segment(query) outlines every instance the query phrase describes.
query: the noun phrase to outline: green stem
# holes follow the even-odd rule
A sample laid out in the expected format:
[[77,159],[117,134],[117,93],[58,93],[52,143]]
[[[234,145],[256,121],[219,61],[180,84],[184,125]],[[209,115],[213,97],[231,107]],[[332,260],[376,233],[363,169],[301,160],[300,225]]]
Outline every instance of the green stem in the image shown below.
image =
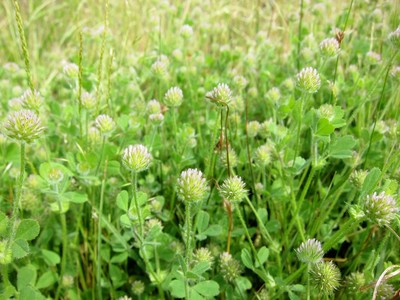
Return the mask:
[[260,217],[259,216],[255,208],[248,197],[245,197],[247,203],[250,207],[254,214],[257,220],[261,230],[261,233],[266,241],[271,244],[273,243],[272,238],[269,233]]
[[298,35],[297,60],[297,69],[300,70],[300,61],[301,43],[302,36],[301,33],[302,29],[303,15],[304,2],[305,1],[301,0],[300,5],[300,17],[298,29]]
[[142,243],[143,242],[143,238],[144,226],[143,222],[141,209],[138,202],[137,195],[137,173],[133,171],[131,173],[131,190],[133,197],[135,207],[138,219],[139,227],[139,237],[140,241],[138,242]]
[[361,218],[357,220],[351,218],[336,232],[330,237],[328,241],[324,243],[323,248],[324,252],[326,252],[329,250],[341,240],[345,235],[353,230],[357,227],[358,227],[360,223],[365,219]]
[[229,157],[229,148],[228,131],[228,121],[229,111],[229,107],[230,106],[226,105],[226,109],[227,109],[226,113],[225,122],[225,143],[226,151],[227,161],[227,165],[228,177],[231,177],[231,173]]
[[[56,184],[54,188],[57,195],[57,199],[58,205],[60,212],[60,216],[62,231],[62,251],[61,266],[59,279],[62,281],[65,272],[67,255],[68,243],[67,226],[65,213],[62,212],[62,203],[60,197],[59,198],[58,184]],[[63,287],[62,284],[58,284],[55,299],[59,299],[62,287]]]
[[107,137],[103,136],[101,149],[100,158],[99,160],[95,171],[95,175],[97,176],[98,172],[104,156],[105,148],[105,144],[106,138]]
[[[191,258],[191,208],[191,204],[189,203],[185,203],[185,207],[186,227],[186,252],[185,256],[187,272],[188,271],[190,270]],[[186,299],[190,299],[189,283],[189,279],[186,277],[187,275],[185,274],[185,289]]]

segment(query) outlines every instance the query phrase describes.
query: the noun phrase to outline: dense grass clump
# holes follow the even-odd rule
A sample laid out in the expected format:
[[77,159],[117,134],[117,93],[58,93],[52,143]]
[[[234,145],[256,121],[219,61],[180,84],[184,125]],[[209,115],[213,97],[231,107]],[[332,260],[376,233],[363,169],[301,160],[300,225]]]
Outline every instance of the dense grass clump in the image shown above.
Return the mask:
[[5,0],[0,5],[0,125],[0,299],[293,299],[397,299],[400,292],[400,204],[399,200],[400,158],[399,136],[400,95],[400,4],[395,1],[224,1],[199,0],[101,1],[39,1]]

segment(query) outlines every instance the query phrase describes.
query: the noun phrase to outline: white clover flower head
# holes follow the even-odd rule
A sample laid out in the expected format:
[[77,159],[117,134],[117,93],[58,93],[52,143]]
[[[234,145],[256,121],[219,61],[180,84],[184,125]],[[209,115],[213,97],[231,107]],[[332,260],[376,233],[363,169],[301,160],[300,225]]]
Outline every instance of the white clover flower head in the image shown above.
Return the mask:
[[336,38],[327,38],[322,41],[319,46],[320,48],[320,50],[323,56],[328,57],[333,57],[337,55],[340,51],[340,45]]
[[140,280],[134,280],[136,281],[132,282],[131,289],[134,295],[139,296],[144,293],[145,287],[144,283]]
[[297,86],[302,90],[307,93],[308,93],[312,94],[317,92],[320,88],[321,84],[321,82],[319,74],[317,70],[311,67],[306,67],[301,70],[297,75]]
[[154,114],[162,113],[161,112],[161,104],[156,99],[152,99],[147,103],[147,107],[146,110],[149,115]]
[[84,108],[89,111],[95,110],[97,103],[95,96],[91,93],[84,91],[81,96],[81,103]]
[[277,103],[281,97],[281,94],[279,88],[275,87],[273,87],[267,92],[266,97],[274,103]]
[[235,176],[225,179],[219,190],[220,193],[222,197],[231,202],[236,203],[241,202],[247,195],[247,191],[245,188],[245,184],[241,178],[242,177],[236,176]]
[[400,48],[400,27],[398,27],[395,31],[391,32],[388,37],[393,46],[397,48]]
[[248,124],[247,130],[248,134],[249,137],[252,138],[256,137],[260,128],[261,124],[257,121],[250,121]]
[[164,104],[170,107],[178,107],[182,104],[183,100],[183,94],[182,90],[178,87],[171,87],[166,93],[164,97]]
[[373,222],[380,226],[389,225],[393,220],[399,212],[399,209],[395,199],[391,195],[387,195],[384,191],[379,194],[375,192],[371,195],[367,195],[364,205],[363,210],[366,216]]
[[105,114],[102,114],[97,117],[95,121],[96,127],[100,130],[101,134],[106,135],[110,134],[114,129],[115,129],[116,125],[113,119],[109,116]]
[[152,161],[152,157],[150,153],[145,145],[138,144],[136,145],[130,145],[123,151],[122,160],[123,165],[130,171],[138,173],[148,169],[150,164]]
[[63,73],[67,76],[71,78],[77,78],[79,73],[79,68],[76,64],[72,63],[65,63],[63,69]]
[[229,105],[232,100],[232,92],[228,85],[224,83],[220,83],[212,90],[213,91],[207,92],[206,97],[218,105]]
[[164,62],[160,60],[158,60],[152,64],[151,69],[152,72],[155,76],[160,77],[164,77],[167,75],[168,65]]
[[3,125],[5,133],[9,138],[28,143],[30,143],[39,138],[42,134],[44,130],[42,126],[40,118],[33,111],[24,109],[19,111],[9,113],[7,118]]
[[189,24],[185,24],[181,27],[180,32],[181,36],[185,39],[188,39],[192,37],[193,35],[193,30],[192,26],[188,25]]
[[248,82],[248,81],[244,76],[240,75],[235,75],[237,76],[234,76],[233,80],[234,84],[239,88],[237,89],[243,89],[247,86]]
[[272,153],[271,155],[272,150],[270,145],[266,144],[264,144],[256,149],[255,154],[255,159],[256,163],[262,167],[264,167],[270,164],[271,163]]
[[340,280],[341,276],[340,271],[337,266],[332,263],[332,261],[327,262],[321,262],[313,264],[310,273],[312,281],[317,288],[325,295],[329,295],[333,294],[336,289],[340,286]]
[[197,202],[203,200],[206,195],[208,188],[206,180],[203,174],[200,170],[196,169],[189,169],[182,172],[177,182],[177,193],[179,198],[184,201],[188,203]]
[[308,240],[302,243],[295,251],[298,258],[301,262],[309,264],[313,264],[321,262],[324,254],[322,247],[321,242],[315,239],[308,239]]
[[155,126],[161,125],[161,124],[164,120],[164,115],[161,113],[155,113],[157,114],[153,114],[149,115],[149,119],[152,124],[157,125]]
[[367,52],[366,56],[368,61],[372,64],[379,64],[381,61],[381,55],[379,53],[372,51],[368,51],[370,52]]
[[220,265],[221,273],[226,281],[231,282],[233,282],[236,278],[240,276],[242,269],[240,263],[234,258],[233,258],[231,254],[227,252],[223,252],[220,256]]
[[21,98],[23,108],[32,110],[37,111],[39,110],[43,103],[43,98],[40,93],[40,92],[36,90],[33,91],[29,89],[25,91]]

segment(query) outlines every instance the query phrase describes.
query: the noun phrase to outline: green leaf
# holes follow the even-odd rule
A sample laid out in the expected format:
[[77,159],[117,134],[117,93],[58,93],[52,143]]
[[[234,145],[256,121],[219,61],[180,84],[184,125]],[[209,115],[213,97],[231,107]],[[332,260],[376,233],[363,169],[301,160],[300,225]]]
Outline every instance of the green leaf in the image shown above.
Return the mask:
[[[269,254],[269,250],[264,246],[263,247],[259,249],[258,254],[257,254],[259,262],[262,264],[266,262],[268,258]],[[256,260],[256,267],[259,267],[259,264]]]
[[2,212],[0,210],[0,237],[5,237],[7,233],[8,220],[9,220],[7,216]]
[[129,196],[127,191],[123,190],[118,194],[116,202],[118,207],[125,212],[127,212],[129,207]]
[[219,293],[219,286],[217,282],[210,280],[206,280],[208,281],[203,281],[195,285],[193,288],[196,291],[201,295],[207,297],[213,297],[218,295]]
[[61,195],[62,199],[62,200],[67,201],[74,203],[80,204],[85,202],[88,201],[88,197],[87,194],[75,192],[67,192]]
[[146,193],[142,192],[138,192],[137,194],[137,198],[138,200],[139,206],[142,206],[146,204],[148,200],[148,195]]
[[208,236],[219,236],[222,232],[222,227],[220,225],[214,224],[207,228],[203,233],[204,234]]
[[40,227],[38,222],[36,220],[30,219],[25,219],[20,222],[20,223],[17,228],[15,238],[18,239],[25,240],[27,241],[35,239],[38,235],[40,231]]
[[110,262],[113,263],[121,263],[126,261],[128,257],[128,253],[127,252],[123,252],[120,254],[116,255],[111,258]]
[[33,286],[36,280],[37,274],[35,267],[32,265],[28,265],[24,267],[23,267],[18,270],[17,280],[17,284],[18,290],[20,290],[24,287],[29,285]]
[[259,208],[257,211],[257,213],[261,220],[264,224],[268,221],[268,213],[266,208]]
[[255,268],[254,267],[251,254],[250,253],[246,248],[243,248],[241,252],[241,258],[243,263],[247,268],[251,269]]
[[31,286],[26,286],[20,290],[19,300],[44,300],[46,299],[38,290]]
[[57,282],[57,275],[55,272],[51,271],[47,271],[39,278],[37,283],[36,286],[37,289],[41,289],[46,288],[52,285]]
[[120,174],[120,163],[117,161],[109,161],[107,164],[107,176],[116,176]]
[[193,267],[191,271],[196,274],[198,275],[202,275],[205,272],[210,269],[211,265],[210,262],[203,261],[198,263]]
[[361,195],[362,197],[364,196],[372,193],[376,186],[379,182],[381,178],[381,174],[382,174],[379,168],[374,168],[370,170],[364,181],[361,191]]
[[49,250],[43,249],[41,250],[43,257],[44,260],[48,266],[54,266],[60,263],[60,256],[55,252]]
[[125,284],[127,277],[126,273],[121,270],[121,268],[111,264],[109,269],[110,271],[110,277],[114,286],[117,288],[118,288]]
[[172,296],[178,298],[184,298],[185,296],[185,282],[180,280],[174,280],[170,282],[169,287]]
[[12,245],[12,252],[13,258],[18,259],[22,258],[28,255],[29,253],[29,246],[27,241],[26,240],[18,239],[14,241]]
[[235,278],[235,282],[238,288],[243,292],[247,290],[251,289],[252,285],[251,281],[246,277],[242,276]]
[[327,136],[334,132],[335,127],[326,119],[324,118],[320,118],[317,125],[317,131],[316,129],[315,135],[320,136]]
[[349,158],[353,157],[353,153],[352,149],[356,146],[357,142],[354,138],[353,136],[348,135],[339,138],[330,145],[329,156],[340,159]]
[[204,232],[208,226],[210,218],[209,214],[207,212],[200,210],[202,211],[199,211],[196,217],[197,231],[200,233]]

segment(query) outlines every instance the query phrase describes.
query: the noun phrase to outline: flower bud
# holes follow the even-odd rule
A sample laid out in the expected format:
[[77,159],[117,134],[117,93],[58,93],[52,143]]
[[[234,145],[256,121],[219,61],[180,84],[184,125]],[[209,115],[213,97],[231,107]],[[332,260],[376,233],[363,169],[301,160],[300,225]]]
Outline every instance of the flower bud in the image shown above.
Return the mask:
[[334,292],[340,285],[339,281],[341,276],[340,272],[336,265],[335,265],[331,261],[327,262],[321,262],[314,264],[311,269],[310,273],[312,280],[318,289],[325,295],[330,295],[334,293]]
[[304,263],[311,264],[313,264],[321,262],[324,254],[321,243],[318,240],[314,239],[308,239],[307,241],[302,243],[295,251],[299,260]]
[[235,177],[230,177],[224,180],[224,181],[219,190],[222,197],[231,202],[241,202],[247,195],[247,191],[245,188],[245,184],[239,176],[233,176]]

